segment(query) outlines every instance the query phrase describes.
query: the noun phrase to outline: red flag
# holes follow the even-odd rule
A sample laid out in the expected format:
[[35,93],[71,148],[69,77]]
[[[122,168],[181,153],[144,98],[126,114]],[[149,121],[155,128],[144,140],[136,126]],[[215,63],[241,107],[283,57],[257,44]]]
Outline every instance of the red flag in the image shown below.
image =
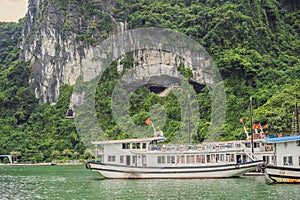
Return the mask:
[[264,125],[264,129],[268,129],[268,123]]
[[151,119],[149,118],[148,117],[145,121],[146,124],[149,125],[151,124]]
[[253,127],[253,129],[257,129],[261,128],[260,124],[254,124]]
[[243,118],[240,118],[239,122],[240,120],[240,123],[243,123]]

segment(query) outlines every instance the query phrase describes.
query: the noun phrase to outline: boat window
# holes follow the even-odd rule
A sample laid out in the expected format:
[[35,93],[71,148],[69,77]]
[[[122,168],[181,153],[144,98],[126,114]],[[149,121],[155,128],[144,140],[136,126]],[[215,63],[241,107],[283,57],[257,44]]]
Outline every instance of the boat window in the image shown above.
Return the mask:
[[247,148],[251,148],[251,144],[249,143],[245,143],[245,145]]
[[210,155],[206,155],[206,160],[208,164],[210,161]]
[[263,161],[268,164],[269,162],[269,156],[263,156]]
[[187,163],[194,164],[195,162],[195,155],[187,155]]
[[288,166],[292,166],[293,164],[292,156],[284,156],[283,159],[284,165]]
[[229,162],[230,158],[230,154],[226,154],[225,161],[228,162]]
[[234,162],[235,161],[234,156],[234,154],[231,154],[230,157],[230,162]]
[[235,146],[236,148],[240,148],[241,146],[241,144],[240,143],[236,143]]
[[176,162],[177,164],[180,163],[180,156],[177,156],[176,158]]
[[205,156],[203,155],[196,155],[196,163],[205,163]]
[[228,143],[227,147],[229,148],[233,148],[233,143]]
[[299,148],[300,146],[300,141],[297,141],[296,143]]
[[200,157],[200,161],[201,163],[205,163],[205,155],[201,155]]
[[272,163],[276,164],[276,156],[274,155],[272,155],[271,159]]
[[183,155],[181,156],[180,157],[180,163],[185,163],[185,156]]
[[146,149],[146,143],[142,143],[142,149]]
[[191,155],[187,155],[186,157],[187,161],[186,161],[188,164],[191,163]]
[[195,155],[192,155],[191,158],[191,163],[195,163]]
[[167,156],[167,163],[170,164],[170,163],[174,164],[175,162],[175,156]]
[[196,155],[196,163],[200,163],[201,159],[200,160],[200,155]]
[[162,156],[162,160],[161,158],[162,162],[162,164],[165,164],[166,163],[165,156]]
[[254,148],[259,148],[260,147],[260,143],[255,142],[254,144]]
[[157,156],[157,163],[160,164],[161,164],[161,156]]
[[130,143],[122,143],[122,149],[130,149]]
[[224,162],[224,154],[220,154],[220,161],[223,162]]
[[132,156],[132,164],[135,165],[137,164],[137,156]]
[[145,166],[146,166],[146,156],[144,154],[142,157],[142,165]]
[[213,155],[212,153],[210,161],[213,162],[217,161],[216,160],[215,161],[216,157],[214,153]]
[[124,163],[124,156],[122,154],[120,157],[120,162],[121,164]]
[[183,155],[179,156],[178,154],[177,159],[177,163],[185,163],[185,156]]
[[108,162],[115,162],[116,161],[115,156],[110,156],[109,154],[108,158]]
[[160,164],[165,164],[166,162],[165,156],[157,156],[157,163]]
[[132,149],[137,149],[137,143],[132,143]]

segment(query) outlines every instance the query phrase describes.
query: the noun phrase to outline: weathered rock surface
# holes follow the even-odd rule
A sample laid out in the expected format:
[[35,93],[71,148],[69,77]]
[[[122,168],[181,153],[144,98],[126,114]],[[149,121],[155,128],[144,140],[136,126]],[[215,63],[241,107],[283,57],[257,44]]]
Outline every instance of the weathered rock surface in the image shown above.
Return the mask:
[[[120,21],[111,14],[115,6],[115,1],[103,0],[96,1],[86,0],[86,6],[95,8],[100,12],[85,13],[85,5],[76,4],[77,1],[68,2],[40,0],[30,0],[24,28],[21,47],[23,51],[20,59],[31,62],[32,72],[29,82],[35,92],[35,96],[43,103],[50,102],[52,105],[58,101],[59,93],[59,87],[64,84],[74,85],[78,77],[81,76],[86,80],[92,79],[98,72],[94,71],[89,71],[89,66],[95,66],[95,58],[100,54],[96,45],[114,33],[121,32],[126,30],[126,22]],[[210,72],[206,72],[191,64],[192,58],[188,56],[184,58],[166,51],[156,50],[137,50],[132,53],[135,65],[129,76],[131,78],[126,82],[134,85],[134,79],[138,82],[144,81],[148,84],[155,84],[161,82],[165,82],[166,86],[174,84],[181,76],[176,67],[181,63],[192,71],[192,81],[202,84],[211,83],[211,77]],[[100,24],[104,22],[112,24],[109,30]],[[204,60],[201,69],[209,65],[208,61]],[[123,67],[120,63],[118,67],[119,72],[123,72]]]

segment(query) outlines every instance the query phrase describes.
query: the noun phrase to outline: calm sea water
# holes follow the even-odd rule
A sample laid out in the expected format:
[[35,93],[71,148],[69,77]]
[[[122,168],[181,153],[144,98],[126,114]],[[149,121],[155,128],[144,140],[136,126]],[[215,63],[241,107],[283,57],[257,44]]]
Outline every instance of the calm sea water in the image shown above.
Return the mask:
[[249,177],[226,179],[212,179],[174,180],[170,179],[164,180],[114,180],[102,179],[99,173],[86,170],[84,166],[0,166],[0,200],[9,199],[83,199],[156,199],[199,199],[203,200],[208,199],[216,199],[220,200],[227,199],[247,200],[260,199],[277,199],[284,200],[300,198],[300,185],[285,185],[279,184],[267,185],[263,177]]

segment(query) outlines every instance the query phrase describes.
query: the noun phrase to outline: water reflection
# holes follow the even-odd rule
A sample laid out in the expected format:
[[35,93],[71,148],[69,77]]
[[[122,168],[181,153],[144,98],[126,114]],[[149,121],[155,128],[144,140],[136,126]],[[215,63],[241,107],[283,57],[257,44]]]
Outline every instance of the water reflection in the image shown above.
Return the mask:
[[299,185],[277,185],[279,184],[267,185],[263,177],[253,177],[229,179],[174,179],[168,179],[162,180],[158,179],[150,180],[114,180],[102,179],[98,173],[89,171],[82,166],[58,166],[54,167],[46,166],[40,167],[0,167],[0,199],[96,199],[210,199],[242,199],[246,200],[259,199],[296,199],[300,196]]

